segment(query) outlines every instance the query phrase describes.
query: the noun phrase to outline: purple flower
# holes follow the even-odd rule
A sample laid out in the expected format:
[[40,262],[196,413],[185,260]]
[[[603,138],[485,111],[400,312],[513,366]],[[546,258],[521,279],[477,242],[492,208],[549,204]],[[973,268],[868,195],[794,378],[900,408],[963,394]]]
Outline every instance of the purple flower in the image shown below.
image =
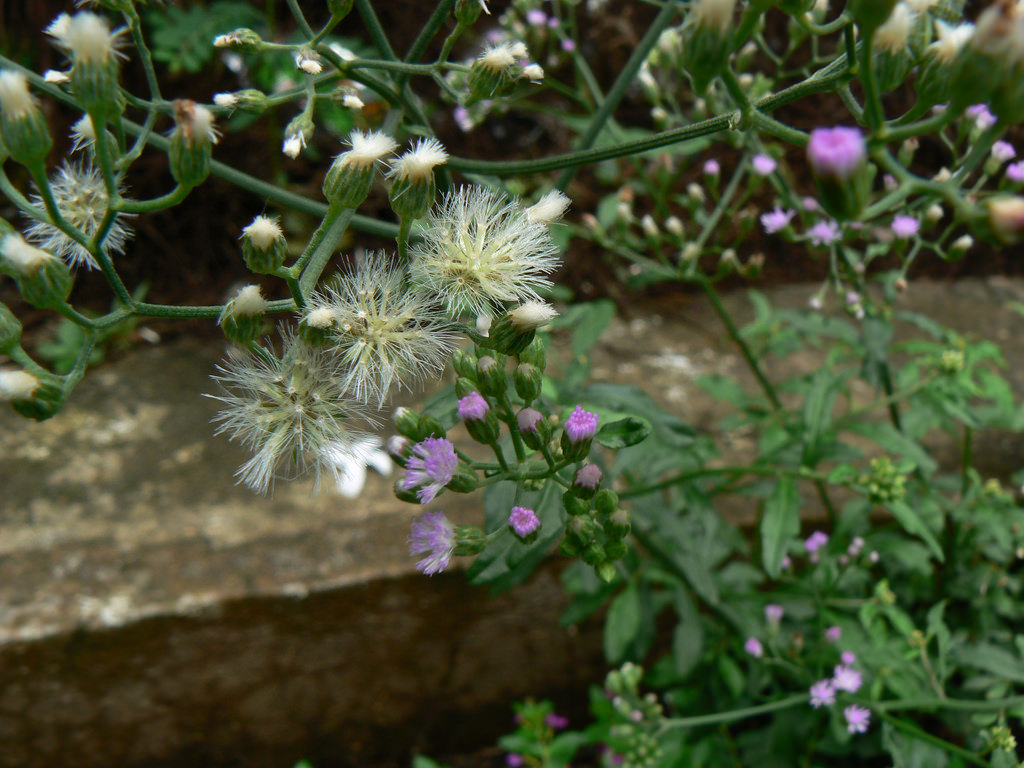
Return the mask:
[[978,130],[984,131],[993,126],[996,122],[996,118],[985,104],[976,104],[967,108],[966,114],[973,119]]
[[871,713],[869,709],[860,706],[856,704],[852,704],[843,710],[844,718],[846,719],[848,731],[852,734],[862,733],[866,733],[869,727]]
[[578,404],[566,421],[564,429],[570,443],[575,444],[592,439],[597,431],[599,417],[598,414],[585,411]]
[[832,680],[833,685],[836,690],[842,690],[852,693],[857,691],[862,685],[862,677],[860,672],[850,666],[842,665],[837,665],[834,669],[834,674]]
[[853,664],[856,659],[856,655],[851,651],[843,651],[840,656],[841,660],[844,665],[849,666]]
[[826,641],[832,644],[836,643],[841,639],[842,631],[841,627],[835,625],[826,629],[824,633],[824,637]]
[[489,411],[490,407],[486,400],[477,392],[473,391],[464,397],[458,400],[458,417],[462,420],[470,420],[475,421],[483,419]]
[[557,29],[560,25],[560,20],[556,17],[550,17],[547,22],[547,26],[552,29]]
[[1014,182],[1019,182],[1024,181],[1024,160],[1022,160],[1007,166],[1005,173],[1007,179]]
[[717,160],[711,159],[704,163],[703,170],[703,174],[710,176],[717,176],[720,172],[720,165]]
[[839,241],[841,238],[841,233],[839,225],[835,221],[829,220],[822,220],[811,227],[806,233],[812,244],[820,246],[827,246]]
[[828,535],[821,531],[816,530],[805,540],[805,548],[808,553],[816,552],[828,544],[829,539]]
[[760,215],[760,221],[766,233],[771,234],[778,232],[788,226],[796,211],[788,210],[784,210],[779,207],[776,207],[772,211]]
[[744,645],[744,649],[751,657],[760,658],[763,656],[763,647],[761,642],[755,637],[751,636],[746,641]]
[[561,44],[562,49],[567,52],[572,52],[576,50],[576,43],[570,38],[566,38]]
[[[852,306],[858,304],[861,300],[861,296],[858,292],[854,291],[848,291],[845,295],[845,304]],[[826,537],[826,543],[827,541],[827,535]],[[815,532],[816,534],[820,532]]]
[[545,716],[545,724],[549,727],[555,730],[562,730],[569,726],[569,719],[556,713],[552,712]]
[[460,105],[455,107],[453,111],[453,118],[458,127],[464,132],[468,132],[472,130],[474,126],[473,121],[468,111],[465,107]]
[[768,155],[762,154],[757,154],[752,160],[752,166],[754,173],[762,177],[770,175],[776,169],[777,165],[776,161]]
[[524,765],[525,762],[523,756],[517,753],[508,753],[505,759],[506,765],[510,768],[518,768]]
[[509,524],[516,535],[521,538],[525,538],[539,529],[541,524],[535,512],[530,509],[518,506],[514,506],[508,519]]
[[1016,156],[1016,152],[1012,144],[1001,140],[994,143],[990,151],[991,157],[1000,164],[1012,159]]
[[789,570],[792,566],[792,560],[790,556],[786,554],[783,558],[780,564],[780,568],[783,572]]
[[916,217],[900,215],[894,218],[891,227],[891,231],[896,238],[903,239],[908,239],[916,235],[920,229],[920,222]]
[[452,479],[458,466],[458,459],[453,444],[446,439],[430,437],[415,445],[412,450],[414,455],[408,459],[406,475],[402,483],[403,490],[419,489],[417,495],[421,503],[426,504],[431,502]]
[[408,542],[410,554],[414,556],[425,555],[417,564],[418,570],[427,575],[433,575],[442,571],[448,567],[456,545],[455,528],[442,511],[423,513],[414,520]]
[[543,416],[540,412],[532,408],[523,408],[516,416],[518,429],[522,433],[526,433],[535,431]]
[[526,22],[532,26],[544,26],[547,22],[547,16],[541,9],[531,9],[526,14]]
[[835,701],[835,690],[832,681],[828,679],[823,679],[813,684],[809,690],[811,706],[816,709],[825,706],[831,706]]
[[820,176],[836,178],[842,180],[849,180],[863,163],[866,155],[866,148],[864,140],[859,129],[849,127],[840,126],[832,128],[817,128],[812,131],[807,146],[807,157],[814,173]]
[[574,485],[584,488],[592,490],[596,489],[602,480],[603,473],[597,465],[590,463],[586,464],[577,471],[574,481]]
[[815,198],[810,196],[805,196],[802,201],[802,206],[805,211],[812,212],[819,208],[819,203]]
[[773,604],[767,604],[764,608],[765,619],[769,624],[778,625],[784,614],[784,609],[781,605]]

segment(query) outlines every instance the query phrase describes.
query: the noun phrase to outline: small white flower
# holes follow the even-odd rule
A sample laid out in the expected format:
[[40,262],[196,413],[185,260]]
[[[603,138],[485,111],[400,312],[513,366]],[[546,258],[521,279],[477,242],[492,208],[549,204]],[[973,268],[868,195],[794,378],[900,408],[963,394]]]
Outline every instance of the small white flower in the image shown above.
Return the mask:
[[69,14],[65,13],[61,13],[45,28],[44,33],[54,39],[55,44],[62,48],[67,48],[67,37],[71,22],[71,18]]
[[545,276],[555,270],[559,262],[557,250],[546,225],[529,219],[518,200],[505,200],[501,195],[481,187],[463,187],[444,198],[443,202],[429,213],[424,222],[422,239],[412,245],[410,251],[412,279],[447,305],[449,312],[456,316],[466,311],[474,316],[487,313],[507,302],[519,303],[538,298],[536,289],[551,283]]
[[[109,204],[109,197],[102,174],[90,161],[80,162],[65,162],[50,176],[49,183],[53,196],[64,218],[89,238],[96,234],[107,215]],[[51,224],[32,219],[24,231],[28,239],[60,257],[70,266],[83,266],[89,269],[96,268],[98,264],[88,249]],[[132,238],[131,214],[117,214],[110,225],[101,245],[103,252],[109,255],[123,253],[128,240]],[[37,206],[43,207],[43,197],[36,191],[30,199]],[[92,124],[87,115],[83,120],[91,128]],[[81,147],[77,134],[74,147]]]
[[282,229],[276,218],[259,215],[250,224],[243,228],[243,237],[247,236],[252,244],[260,251],[268,251],[283,234]]
[[73,124],[70,136],[72,140],[72,152],[76,152],[86,147],[90,147],[94,145],[96,137],[94,126],[88,114],[86,114]]
[[0,399],[11,400],[23,400],[31,398],[40,385],[39,379],[23,370],[1,370],[0,375]]
[[334,42],[328,46],[331,51],[343,61],[351,61],[358,58],[354,52],[336,42]]
[[398,146],[393,138],[382,132],[364,132],[356,130],[350,134],[349,138],[351,149],[339,155],[337,160],[342,167],[367,168],[395,150]]
[[15,119],[19,119],[27,115],[37,108],[34,97],[30,93],[25,75],[11,70],[1,70],[0,75],[0,110],[6,115]]
[[521,41],[517,41],[510,44],[509,53],[517,59],[523,59],[528,57],[528,49],[525,43]]
[[546,224],[550,224],[562,218],[570,203],[570,198],[558,189],[552,189],[546,193],[533,205],[525,209],[525,213],[529,221]]
[[335,323],[337,318],[337,314],[336,310],[328,306],[322,306],[311,310],[304,316],[303,321],[308,327],[324,330],[331,328]]
[[44,72],[44,82],[56,85],[62,85],[70,82],[70,78],[68,74],[58,70],[49,69]]
[[359,497],[365,484],[368,466],[385,477],[390,475],[393,466],[390,456],[383,450],[380,438],[376,436],[367,436],[354,441],[351,445],[345,446],[340,444],[329,447],[327,451],[327,459],[335,464],[334,474],[339,494],[348,499]]
[[936,20],[936,26],[937,40],[929,45],[928,50],[933,51],[936,58],[944,63],[951,63],[974,34],[974,24],[967,23],[951,26],[940,20]]
[[362,110],[365,106],[364,102],[356,95],[352,94],[345,94],[342,98],[342,106],[349,109]]
[[321,62],[316,54],[310,51],[302,51],[297,53],[295,59],[297,68],[308,75],[318,75],[324,70]]
[[450,325],[425,294],[410,289],[405,272],[384,251],[366,254],[355,270],[339,274],[329,281],[325,290],[310,298],[304,320],[308,326],[322,321],[315,313],[327,309],[333,314],[328,337],[342,365],[340,376],[351,393],[365,402],[375,401],[379,408],[392,386],[404,387],[440,373],[455,344],[455,335]]
[[79,12],[72,17],[63,32],[63,36],[52,35],[69,50],[76,63],[103,64],[113,56],[121,56],[116,49],[117,38],[121,32],[111,32],[106,19],[90,12]]
[[885,22],[876,29],[873,41],[874,46],[879,49],[888,51],[894,54],[900,53],[906,49],[908,38],[917,17],[913,9],[905,2],[898,2]]
[[282,152],[289,157],[293,159],[297,158],[300,153],[306,146],[306,142],[304,134],[300,131],[286,136],[282,146]]
[[516,57],[512,51],[512,44],[508,42],[504,42],[497,45],[487,47],[478,58],[479,63],[486,68],[496,72],[506,70],[513,66],[516,62]]
[[435,138],[420,138],[414,147],[408,150],[390,163],[391,169],[388,174],[389,177],[414,181],[424,181],[430,178],[434,168],[447,162],[449,155],[440,142]]
[[650,238],[655,238],[661,233],[654,218],[649,214],[645,214],[641,220],[641,228],[646,236]]
[[242,288],[230,302],[231,314],[236,317],[258,315],[265,313],[268,303],[263,297],[259,285],[251,284]]
[[213,46],[217,48],[226,48],[231,46],[235,39],[232,34],[228,33],[216,36],[213,41]]
[[717,31],[727,30],[732,21],[735,5],[735,0],[698,0],[691,11],[698,25]]
[[32,272],[48,261],[56,258],[53,254],[27,243],[19,234],[11,232],[0,239],[0,255],[14,266],[18,272]]
[[539,64],[533,63],[523,69],[522,76],[534,83],[539,83],[543,81],[545,74],[543,69]]
[[172,136],[180,134],[186,143],[192,147],[204,142],[215,144],[219,141],[220,135],[214,124],[215,116],[208,108],[193,101],[185,99],[180,99],[173,102],[173,106],[176,125],[172,132]]
[[508,313],[512,324],[520,333],[541,328],[558,315],[554,308],[542,301],[528,301]]
[[218,107],[231,109],[237,104],[238,100],[237,96],[232,93],[218,93],[213,96],[213,103]]

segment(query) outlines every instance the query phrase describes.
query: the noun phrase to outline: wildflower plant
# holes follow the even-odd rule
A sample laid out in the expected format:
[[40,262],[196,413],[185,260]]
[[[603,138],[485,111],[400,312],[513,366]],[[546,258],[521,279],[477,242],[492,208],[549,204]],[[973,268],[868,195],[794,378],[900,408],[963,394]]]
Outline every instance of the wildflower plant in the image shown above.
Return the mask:
[[[56,415],[113,329],[146,318],[214,320],[233,346],[216,374],[217,430],[250,451],[238,480],[260,493],[295,475],[332,478],[347,497],[357,493],[368,466],[400,469],[394,494],[417,508],[407,546],[418,570],[434,577],[470,557],[466,577],[495,591],[515,586],[553,552],[566,559],[569,624],[605,607],[604,653],[613,669],[592,697],[595,725],[576,732],[544,702],[521,706],[519,731],[503,741],[510,765],[565,766],[583,746],[599,748],[602,764],[627,766],[857,764],[1012,766],[1019,761],[1012,733],[1024,711],[1020,641],[1024,513],[1014,490],[1024,477],[984,478],[975,464],[979,430],[1024,427],[998,347],[899,308],[921,258],[962,259],[980,242],[999,248],[1024,239],[1024,171],[1012,130],[1024,117],[1024,14],[1016,2],[995,2],[969,22],[956,2],[852,0],[841,9],[824,2],[654,2],[621,68],[607,84],[590,63],[599,44],[578,32],[606,12],[601,4],[514,2],[500,9],[475,0],[444,0],[423,10],[423,25],[409,50],[397,54],[370,0],[289,3],[295,37],[247,26],[220,31],[205,54],[238,63],[277,62],[288,83],[243,83],[204,102],[194,94],[166,94],[135,0],[101,0],[91,9],[58,16],[43,33],[65,59],[65,68],[38,73],[0,54],[0,192],[21,218],[0,223],[0,274],[12,283],[12,308],[0,304],[0,397],[33,420]],[[732,464],[718,435],[701,434],[638,387],[590,382],[589,353],[616,312],[610,301],[584,302],[556,279],[567,246],[618,277],[624,290],[683,283],[702,291],[759,388],[752,392],[719,375],[700,382],[732,409],[720,433],[753,436],[757,454]],[[217,305],[148,303],[121,275],[147,215],[185,205],[212,174],[256,198],[248,220],[233,222],[238,260],[253,274]],[[323,154],[316,195],[301,195],[221,162],[239,124],[279,118],[283,175]],[[722,282],[757,279],[781,250],[817,267],[806,310],[780,310],[753,293],[754,319],[742,329],[720,298]],[[458,140],[503,116],[536,113],[565,147],[528,158],[469,158]],[[23,338],[24,304],[55,313],[80,330],[80,347],[66,374],[46,369]],[[396,409],[385,455],[375,431],[395,390],[434,388],[422,409]],[[103,315],[76,304],[75,283],[88,270],[103,276],[116,303]],[[771,376],[765,359],[786,360],[810,348],[826,348],[828,364],[815,371]],[[130,190],[143,157],[166,164],[165,192],[145,199]],[[472,524],[455,525],[441,509],[457,494],[472,495],[483,511]],[[725,496],[740,496],[758,519],[745,531],[721,512]],[[929,447],[937,435],[955,436],[958,462],[943,466]],[[314,231],[303,235],[282,212],[289,207],[317,217]],[[65,108],[72,135],[55,142],[48,115]],[[342,23],[366,32],[352,50],[335,35]],[[650,119],[626,126],[624,103],[642,109]],[[124,86],[129,67],[147,84],[140,96]],[[355,232],[355,251],[334,265],[344,237]],[[812,121],[788,106],[812,106]]]

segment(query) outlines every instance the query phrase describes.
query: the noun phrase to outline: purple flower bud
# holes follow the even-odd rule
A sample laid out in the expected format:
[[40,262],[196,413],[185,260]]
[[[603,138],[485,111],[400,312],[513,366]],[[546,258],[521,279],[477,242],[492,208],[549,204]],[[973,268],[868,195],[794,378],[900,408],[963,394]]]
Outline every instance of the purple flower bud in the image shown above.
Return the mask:
[[417,569],[427,575],[433,575],[446,569],[454,552],[456,544],[455,528],[442,511],[424,513],[414,519],[408,543],[410,554],[414,556],[425,555],[417,564]]
[[840,640],[842,632],[841,627],[835,625],[825,629],[824,636],[826,641],[832,644],[836,643]]
[[508,753],[505,759],[506,765],[510,768],[519,768],[525,764],[523,756],[517,753]]
[[769,156],[764,154],[757,154],[752,160],[752,167],[755,173],[760,176],[767,176],[774,172],[777,166],[777,162]]
[[1000,164],[1012,159],[1016,156],[1016,152],[1012,144],[1008,142],[1000,140],[995,142],[991,148],[990,153],[993,159]]
[[430,503],[452,479],[458,466],[458,460],[453,443],[443,438],[430,437],[415,445],[412,450],[413,456],[408,459],[406,475],[402,482],[403,490],[419,489],[417,495],[422,504]]
[[469,420],[474,421],[481,420],[486,416],[490,409],[488,402],[478,392],[474,391],[464,397],[458,400],[458,417],[462,420]]
[[572,52],[576,50],[576,43],[570,38],[566,38],[561,44],[562,49],[567,52]]
[[829,220],[821,220],[807,230],[807,237],[813,245],[822,246],[827,246],[839,241],[842,237],[840,227],[835,221]]
[[916,235],[920,229],[920,223],[918,219],[911,216],[899,215],[894,218],[891,227],[891,231],[896,238],[903,239],[908,239]]
[[551,712],[545,718],[545,724],[549,727],[555,730],[561,730],[566,728],[569,724],[568,718],[557,714],[558,713]]
[[744,644],[744,649],[751,657],[760,658],[763,656],[763,647],[761,642],[755,637],[749,637]]
[[781,605],[775,604],[767,604],[764,609],[765,618],[768,623],[774,625],[778,625],[784,614],[784,609]]
[[829,540],[828,535],[821,531],[815,531],[805,540],[805,548],[808,553],[814,553],[826,546]]
[[775,207],[772,211],[760,215],[760,221],[766,233],[771,234],[778,232],[788,226],[796,211],[788,210],[784,210],[779,207]]
[[574,481],[574,485],[584,488],[592,490],[596,489],[602,480],[603,474],[599,467],[591,463],[586,464],[577,471]]
[[547,20],[547,16],[541,9],[531,9],[526,14],[526,22],[532,26],[542,26],[546,24]]
[[840,126],[833,128],[817,128],[812,131],[807,146],[807,158],[814,172],[820,176],[834,177],[843,180],[850,179],[866,159],[866,147],[860,129]]
[[508,520],[509,524],[518,537],[525,538],[539,529],[541,524],[536,514],[533,510],[518,506],[514,506]]
[[810,688],[810,703],[812,707],[816,709],[825,706],[829,706],[835,702],[835,689],[831,679],[823,679],[813,684]]
[[837,665],[834,669],[834,673],[832,681],[834,689],[855,693],[862,685],[862,678],[861,673],[852,667],[847,665]]
[[852,704],[843,709],[844,717],[847,723],[847,728],[850,734],[866,733],[870,724],[871,710],[856,704]]
[[521,433],[534,432],[543,418],[543,414],[532,408],[523,408],[517,415],[516,419],[518,428]]
[[851,651],[843,651],[840,656],[841,660],[844,665],[849,666],[853,664],[856,660],[856,655]]
[[1013,182],[1019,182],[1024,181],[1024,160],[1008,165],[1005,172],[1006,178]]
[[703,174],[710,176],[717,176],[720,172],[720,164],[715,159],[711,159],[706,161],[703,167]]
[[564,429],[570,443],[576,444],[591,439],[596,435],[599,418],[598,414],[585,411],[578,404],[565,423]]

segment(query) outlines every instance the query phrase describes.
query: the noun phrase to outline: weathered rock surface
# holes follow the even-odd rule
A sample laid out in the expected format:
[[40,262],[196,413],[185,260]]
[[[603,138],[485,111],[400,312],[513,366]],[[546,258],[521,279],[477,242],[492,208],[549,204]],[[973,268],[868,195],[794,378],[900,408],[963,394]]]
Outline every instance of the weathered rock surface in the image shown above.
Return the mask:
[[[495,600],[468,586],[459,573],[427,579],[414,573],[405,542],[414,509],[393,499],[389,480],[371,474],[364,495],[351,502],[325,488],[316,496],[306,481],[278,485],[272,498],[260,498],[233,483],[232,474],[245,455],[208,426],[218,404],[204,397],[219,351],[185,342],[139,350],[126,359],[90,372],[61,414],[42,425],[0,414],[0,744],[0,766],[286,766],[303,756],[318,758],[317,767],[391,762],[405,766],[410,749],[474,730],[484,713],[506,713],[510,699],[596,680],[602,672],[598,633],[567,631],[556,622],[564,603],[552,564],[530,582]],[[753,391],[755,385],[704,300],[683,298],[638,308],[633,319],[614,323],[595,351],[594,378],[642,384],[666,407],[706,432],[728,411],[693,384],[703,371],[735,375]],[[1005,347],[1016,392],[1024,392],[1024,319],[1006,305],[1024,299],[1024,283],[996,279],[936,285],[914,283],[904,305]],[[1019,467],[1020,441],[1017,435],[984,435],[976,450],[982,473],[1004,475]],[[480,521],[479,497],[447,495],[443,506],[457,521]],[[770,292],[772,303],[803,307],[813,289],[799,286]],[[821,365],[820,355],[809,353],[784,361],[787,375]],[[726,303],[740,321],[752,314],[747,298],[736,293]],[[723,449],[740,458],[752,448],[738,434]],[[753,510],[742,504],[726,511],[740,520],[752,520]]]

